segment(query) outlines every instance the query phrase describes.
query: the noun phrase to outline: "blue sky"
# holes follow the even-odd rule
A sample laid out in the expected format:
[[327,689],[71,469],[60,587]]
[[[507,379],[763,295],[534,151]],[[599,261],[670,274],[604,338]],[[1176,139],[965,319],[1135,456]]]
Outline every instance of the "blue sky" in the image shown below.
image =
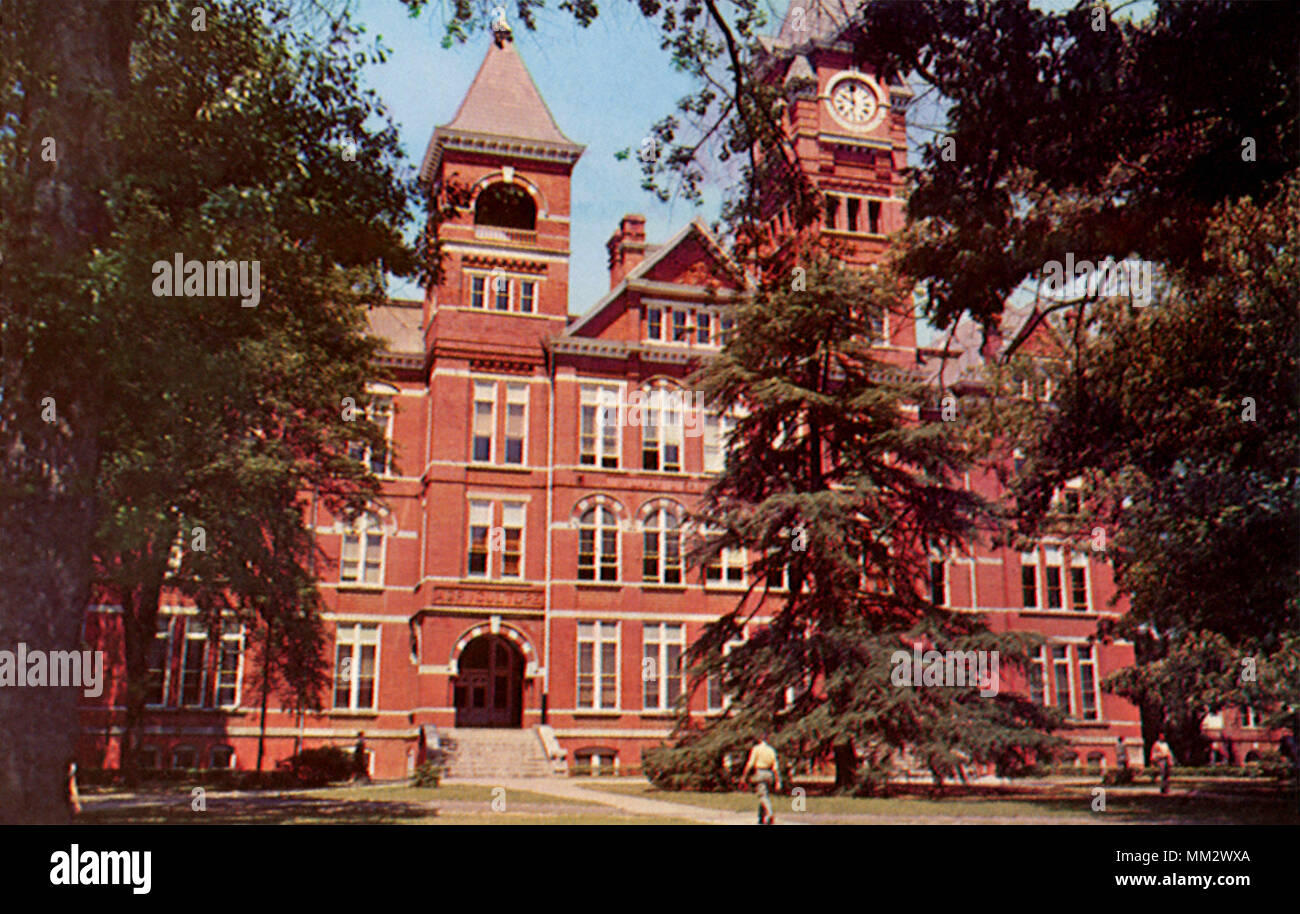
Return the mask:
[[[584,30],[567,13],[555,8],[539,10],[537,31],[530,32],[515,24],[515,44],[560,128],[574,141],[588,147],[573,171],[569,312],[582,315],[609,289],[605,243],[624,213],[644,213],[649,242],[661,242],[693,218],[714,219],[730,177],[720,169],[700,209],[681,199],[662,203],[640,187],[641,177],[636,159],[617,161],[613,154],[623,148],[637,149],[653,123],[675,110],[676,101],[693,90],[692,80],[672,69],[667,52],[660,50],[657,24],[643,17],[632,3],[604,0],[598,20]],[[408,157],[418,166],[434,128],[451,120],[486,52],[490,38],[482,32],[447,50],[441,44],[447,0],[433,0],[421,16],[412,20],[396,0],[360,0],[354,18],[365,25],[370,36],[381,36],[390,53],[387,63],[368,69],[368,80],[389,107]],[[394,297],[421,298],[421,289],[410,283],[394,282],[389,289]],[[789,0],[768,0],[775,33]],[[1074,5],[1073,0],[1039,0],[1033,5],[1056,10]],[[1124,16],[1145,16],[1152,7],[1148,1],[1122,11]],[[931,333],[923,327],[918,337],[929,340]],[[918,133],[911,142],[929,138]]]
[[[606,3],[598,20],[585,30],[579,27],[568,14],[555,9],[541,11],[536,33],[515,26],[515,44],[561,129],[574,141],[588,147],[572,172],[572,224],[569,311],[581,315],[609,289],[605,243],[624,213],[640,212],[646,216],[648,240],[659,243],[693,218],[715,219],[722,186],[710,188],[706,205],[698,209],[683,199],[662,203],[640,188],[640,170],[635,160],[617,161],[613,154],[621,148],[638,148],[650,125],[674,110],[676,101],[693,90],[691,80],[671,69],[667,53],[659,49],[657,28],[628,3]],[[487,50],[489,38],[479,33],[463,46],[441,47],[443,17],[438,4],[413,21],[394,0],[369,0],[360,4],[355,18],[366,25],[369,35],[380,35],[391,52],[388,63],[369,69],[369,81],[389,107],[407,154],[418,166],[434,127],[451,120]],[[418,287],[394,282],[390,292],[396,297],[420,298]]]

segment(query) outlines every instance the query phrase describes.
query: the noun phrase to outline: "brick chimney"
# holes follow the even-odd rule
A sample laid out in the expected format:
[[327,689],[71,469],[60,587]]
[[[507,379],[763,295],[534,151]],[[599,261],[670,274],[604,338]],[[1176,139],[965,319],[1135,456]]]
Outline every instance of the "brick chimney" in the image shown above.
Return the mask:
[[607,242],[610,274],[610,289],[616,287],[628,273],[644,260],[648,246],[645,239],[645,216],[638,214],[627,214],[622,218],[620,225]]

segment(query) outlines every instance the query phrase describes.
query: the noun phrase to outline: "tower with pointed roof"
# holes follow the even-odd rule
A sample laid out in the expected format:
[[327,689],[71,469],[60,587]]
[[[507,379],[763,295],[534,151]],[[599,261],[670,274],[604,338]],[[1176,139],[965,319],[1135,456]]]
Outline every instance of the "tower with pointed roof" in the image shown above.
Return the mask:
[[445,255],[443,281],[426,290],[426,350],[429,360],[458,359],[471,350],[493,349],[504,360],[537,356],[539,340],[564,330],[568,306],[570,183],[572,169],[585,148],[569,139],[559,128],[516,49],[507,23],[493,23],[493,38],[480,67],[451,122],[435,128],[420,171],[442,205],[463,194],[454,216],[439,228]]

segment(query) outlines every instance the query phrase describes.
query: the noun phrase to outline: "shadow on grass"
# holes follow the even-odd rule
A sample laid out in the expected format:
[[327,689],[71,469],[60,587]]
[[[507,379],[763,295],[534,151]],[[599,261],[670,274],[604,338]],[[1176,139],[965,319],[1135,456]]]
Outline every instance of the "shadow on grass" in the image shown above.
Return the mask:
[[179,796],[166,795],[143,798],[138,802],[92,804],[78,818],[78,822],[88,824],[259,824],[382,824],[437,817],[436,804],[370,800],[345,800],[322,797],[247,795],[207,798],[205,810],[194,810],[189,795]]

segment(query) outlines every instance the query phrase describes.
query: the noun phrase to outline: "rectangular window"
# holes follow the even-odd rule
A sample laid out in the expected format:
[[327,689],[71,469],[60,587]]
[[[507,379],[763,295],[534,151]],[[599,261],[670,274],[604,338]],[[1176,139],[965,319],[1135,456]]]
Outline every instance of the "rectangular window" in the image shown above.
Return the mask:
[[334,678],[334,707],[353,710],[367,710],[376,708],[376,660],[379,643],[379,630],[377,625],[366,625],[358,623],[339,623],[336,632],[335,671]]
[[1071,602],[1073,610],[1079,612],[1089,611],[1086,578],[1086,567],[1070,567],[1071,587]]
[[617,468],[619,464],[619,388],[607,386],[583,386],[580,396],[580,463],[607,468]]
[[471,288],[470,303],[471,308],[485,308],[485,296],[486,278],[482,276],[471,276],[470,281]]
[[1062,609],[1062,568],[1058,565],[1049,565],[1045,569],[1046,573],[1047,607],[1051,609]]
[[1030,700],[1036,704],[1047,705],[1046,651],[1046,647],[1042,645],[1037,653],[1031,659],[1028,671]]
[[1022,605],[1026,608],[1037,609],[1039,605],[1038,596],[1038,586],[1037,563],[1022,559]]
[[618,622],[578,622],[578,686],[577,707],[587,709],[612,709],[617,708]]
[[495,419],[496,384],[492,382],[474,382],[473,420],[473,462],[491,462],[492,458]]
[[724,346],[729,342],[734,326],[734,319],[729,317],[721,317],[719,323],[720,331],[718,340],[719,344]]
[[661,340],[662,336],[662,311],[658,308],[651,308],[647,310],[648,324],[648,339],[655,341]]
[[726,547],[705,567],[705,578],[707,582],[722,585],[744,585],[747,563],[745,549],[741,547]]
[[644,710],[671,710],[681,694],[682,680],[682,658],[685,647],[684,625],[679,624],[645,623],[642,667],[644,690]]
[[523,280],[520,284],[520,313],[533,313],[535,309],[536,295],[536,281]]
[[524,464],[528,392],[527,386],[522,384],[507,384],[507,395],[505,441],[505,463],[518,465]]
[[378,475],[386,475],[390,469],[389,455],[391,451],[392,429],[392,397],[375,397],[366,411],[367,419],[378,427],[383,437],[383,443],[376,448],[363,441],[354,442],[349,445],[349,454],[352,459],[367,465],[370,471]]
[[342,544],[340,576],[341,583],[381,584],[383,549],[383,534],[378,518],[371,514],[364,514],[355,520],[350,531],[344,532]]
[[860,231],[859,220],[860,200],[854,197],[847,198],[847,209],[848,231],[856,233]]
[[185,633],[181,672],[181,706],[198,707],[204,705],[203,698],[205,671],[205,658],[208,635],[206,631],[196,618],[187,617],[183,621]]
[[240,623],[227,621],[222,624],[217,671],[216,696],[216,705],[220,707],[233,707],[239,705],[240,663],[243,646],[243,631]]
[[643,410],[643,469],[680,473],[683,432],[682,399],[678,392],[657,388],[649,392],[646,406]]
[[1062,494],[1062,505],[1064,513],[1071,515],[1075,515],[1079,514],[1081,503],[1079,491],[1066,489]]
[[488,541],[492,520],[492,503],[487,501],[471,501],[469,509],[469,537],[467,575],[477,577],[486,577],[488,573]]
[[1071,688],[1071,682],[1068,646],[1062,645],[1055,645],[1051,647],[1055,695],[1055,705],[1065,711],[1068,716],[1074,716],[1074,703]]
[[946,606],[948,601],[946,583],[946,563],[940,559],[931,559],[929,566],[930,601],[937,606]]
[[492,281],[492,285],[494,294],[494,306],[497,311],[508,311],[510,302],[510,280],[503,276],[495,276]]
[[166,692],[171,654],[171,639],[172,617],[159,613],[156,620],[157,629],[154,638],[149,646],[147,658],[147,680],[146,703],[150,705],[165,705],[167,697]]
[[685,310],[679,309],[672,309],[672,338],[673,342],[689,342],[688,323],[688,314]]
[[879,201],[871,200],[868,203],[868,232],[871,234],[881,234],[880,225],[881,205]]
[[506,578],[522,578],[523,536],[525,505],[507,503],[502,505],[502,522],[503,534],[501,538],[502,557],[501,562],[501,577]]
[[838,196],[831,194],[825,194],[825,207],[824,224],[827,229],[834,229],[838,228],[837,222],[838,218],[839,200]]
[[1096,670],[1096,645],[1089,645],[1085,648],[1081,647],[1077,648],[1079,673],[1081,706],[1081,715],[1084,720],[1099,721],[1098,681]]
[[711,346],[711,317],[709,313],[704,311],[699,311],[696,316],[697,324],[697,340],[699,345]]
[[734,418],[726,415],[706,414],[703,435],[703,468],[705,473],[720,473],[725,469],[726,457],[729,450],[730,438],[734,430],[735,424]]

